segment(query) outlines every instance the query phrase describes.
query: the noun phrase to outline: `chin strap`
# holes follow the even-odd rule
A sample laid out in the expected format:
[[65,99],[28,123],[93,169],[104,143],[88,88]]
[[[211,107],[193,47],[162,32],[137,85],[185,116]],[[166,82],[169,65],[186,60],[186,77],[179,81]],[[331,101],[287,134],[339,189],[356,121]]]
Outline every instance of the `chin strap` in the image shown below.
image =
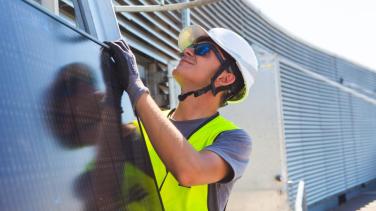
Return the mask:
[[211,90],[214,96],[221,91],[225,90],[229,88],[229,85],[216,88],[214,83],[217,78],[222,72],[230,67],[234,61],[229,61],[227,60],[223,63],[222,63],[215,74],[211,79],[211,83],[207,86],[197,90],[188,92],[180,95],[178,97],[179,101],[184,101],[188,96],[192,95],[195,97],[201,96],[202,95]]

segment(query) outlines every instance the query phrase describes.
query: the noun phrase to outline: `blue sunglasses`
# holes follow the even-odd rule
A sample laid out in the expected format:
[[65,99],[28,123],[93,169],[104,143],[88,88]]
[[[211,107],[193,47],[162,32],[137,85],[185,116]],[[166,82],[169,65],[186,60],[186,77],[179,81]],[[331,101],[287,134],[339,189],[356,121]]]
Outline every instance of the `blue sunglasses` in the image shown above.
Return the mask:
[[192,48],[194,49],[194,53],[199,56],[203,56],[210,52],[211,49],[213,51],[220,62],[222,65],[224,62],[224,60],[221,55],[217,48],[214,45],[214,44],[207,42],[202,42],[204,43],[193,44],[187,48]]

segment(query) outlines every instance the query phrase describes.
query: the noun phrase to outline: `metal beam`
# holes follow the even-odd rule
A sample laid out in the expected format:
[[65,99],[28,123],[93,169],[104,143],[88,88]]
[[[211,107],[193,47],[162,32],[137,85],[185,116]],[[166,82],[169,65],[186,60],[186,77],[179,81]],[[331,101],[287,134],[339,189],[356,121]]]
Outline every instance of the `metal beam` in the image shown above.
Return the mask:
[[74,6],[75,11],[79,27],[91,35],[95,37],[100,41],[116,40],[121,38],[121,36],[118,24],[115,13],[113,9],[113,5],[111,0],[73,0]]
[[171,4],[157,5],[153,5],[133,6],[114,6],[115,12],[150,12],[163,11],[178,10],[196,7],[220,1],[221,0],[196,0],[191,2],[177,3]]
[[74,5],[74,10],[76,18],[76,22],[78,26],[78,27],[95,37],[97,37],[97,35],[94,23],[92,11],[91,13],[90,9],[89,2],[88,0],[72,0],[72,1]]
[[[184,8],[186,9],[183,9],[181,14],[182,18],[181,16],[182,20],[182,27],[184,28],[190,25],[191,20],[190,19],[190,9],[188,8]],[[181,0],[182,3],[187,3],[190,1],[188,0]]]

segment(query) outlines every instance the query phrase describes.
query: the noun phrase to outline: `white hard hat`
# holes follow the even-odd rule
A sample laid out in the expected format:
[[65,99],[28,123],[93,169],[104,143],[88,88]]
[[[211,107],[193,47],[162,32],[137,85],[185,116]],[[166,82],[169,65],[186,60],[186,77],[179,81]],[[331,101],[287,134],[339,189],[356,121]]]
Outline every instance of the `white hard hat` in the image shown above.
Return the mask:
[[227,101],[230,103],[236,103],[241,101],[245,99],[248,95],[250,87],[252,86],[255,80],[256,74],[258,70],[258,62],[253,49],[246,40],[236,33],[230,30],[223,28],[214,28],[207,31],[200,26],[196,25],[192,25],[185,28],[180,32],[178,40],[178,46],[181,51],[190,46],[200,37],[209,37],[219,46],[231,56],[234,58],[244,80],[245,86],[238,94],[239,96],[235,95],[236,97],[231,98]]

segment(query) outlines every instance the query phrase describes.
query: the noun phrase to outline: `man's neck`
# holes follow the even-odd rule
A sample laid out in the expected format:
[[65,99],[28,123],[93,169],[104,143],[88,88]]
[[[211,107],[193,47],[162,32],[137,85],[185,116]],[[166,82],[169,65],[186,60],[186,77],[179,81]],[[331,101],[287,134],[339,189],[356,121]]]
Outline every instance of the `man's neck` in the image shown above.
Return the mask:
[[209,117],[213,115],[217,112],[218,108],[218,99],[215,97],[211,96],[210,97],[211,93],[207,93],[198,97],[194,97],[193,95],[189,96],[183,101],[178,104],[175,111],[171,116],[174,120],[178,121],[189,120],[204,118]]

